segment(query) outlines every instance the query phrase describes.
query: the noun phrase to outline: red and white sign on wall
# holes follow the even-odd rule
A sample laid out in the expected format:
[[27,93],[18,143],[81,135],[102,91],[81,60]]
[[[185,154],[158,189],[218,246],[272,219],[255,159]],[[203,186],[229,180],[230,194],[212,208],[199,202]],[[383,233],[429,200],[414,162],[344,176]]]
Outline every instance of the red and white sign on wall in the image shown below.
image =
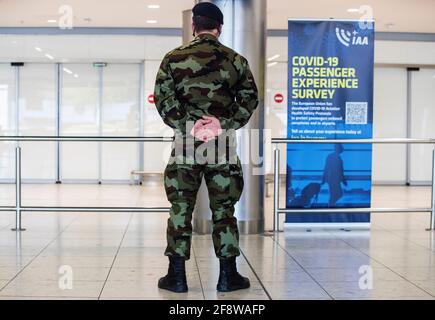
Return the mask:
[[148,103],[150,104],[154,104],[154,94],[149,94],[147,98]]
[[278,89],[276,90],[272,90],[268,91],[267,95],[268,107],[273,108],[271,109],[275,112],[286,112],[287,108],[287,94],[286,90]]
[[284,98],[283,94],[279,93],[276,93],[274,96],[274,101],[279,104],[283,103],[284,99]]

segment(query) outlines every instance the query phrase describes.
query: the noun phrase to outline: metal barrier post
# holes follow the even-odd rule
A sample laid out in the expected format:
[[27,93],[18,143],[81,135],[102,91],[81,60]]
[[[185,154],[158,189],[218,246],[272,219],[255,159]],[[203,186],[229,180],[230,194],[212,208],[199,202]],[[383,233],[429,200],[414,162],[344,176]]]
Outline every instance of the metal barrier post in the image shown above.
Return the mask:
[[280,152],[279,148],[275,145],[274,156],[274,205],[273,226],[273,231],[275,232],[279,232],[279,211],[278,213],[279,205],[279,190],[280,184],[279,186],[280,162]]
[[432,155],[432,185],[431,194],[432,192],[431,201],[431,211],[430,228],[426,230],[430,231],[434,231],[435,229],[435,150],[434,148]]
[[16,202],[15,211],[16,215],[15,220],[15,228],[11,229],[13,231],[25,231],[21,224],[21,212],[22,214],[21,207],[21,147],[16,147],[15,151],[15,184]]

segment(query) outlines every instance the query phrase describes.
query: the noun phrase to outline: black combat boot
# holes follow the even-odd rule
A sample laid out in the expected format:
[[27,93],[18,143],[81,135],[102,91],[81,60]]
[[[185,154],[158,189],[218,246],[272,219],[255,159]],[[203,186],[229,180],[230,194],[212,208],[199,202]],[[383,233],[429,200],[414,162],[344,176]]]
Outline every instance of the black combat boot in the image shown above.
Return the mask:
[[167,275],[159,279],[158,283],[158,287],[162,289],[168,290],[173,292],[180,293],[187,292],[188,290],[185,269],[185,260],[179,257],[169,256],[169,266]]
[[220,259],[220,271],[219,278],[217,286],[217,291],[222,292],[228,292],[243,289],[250,288],[250,283],[249,279],[240,275],[237,270],[236,261],[236,257],[232,257],[225,259]]

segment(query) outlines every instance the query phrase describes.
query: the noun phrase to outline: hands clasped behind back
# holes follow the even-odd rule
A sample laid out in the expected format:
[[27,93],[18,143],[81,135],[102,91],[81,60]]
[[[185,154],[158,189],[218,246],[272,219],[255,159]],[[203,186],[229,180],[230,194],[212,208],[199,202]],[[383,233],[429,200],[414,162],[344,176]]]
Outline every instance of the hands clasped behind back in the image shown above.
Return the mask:
[[190,133],[191,135],[200,140],[206,142],[214,139],[222,133],[222,129],[220,123],[218,119],[212,116],[205,116],[205,114],[202,118],[196,121]]

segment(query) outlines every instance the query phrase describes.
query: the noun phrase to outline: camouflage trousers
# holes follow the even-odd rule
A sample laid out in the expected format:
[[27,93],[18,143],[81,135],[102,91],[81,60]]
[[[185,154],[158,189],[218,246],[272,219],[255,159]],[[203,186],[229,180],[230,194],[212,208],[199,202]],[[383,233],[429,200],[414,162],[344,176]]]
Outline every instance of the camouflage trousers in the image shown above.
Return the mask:
[[234,218],[234,207],[241,195],[244,185],[242,168],[238,157],[236,162],[230,163],[202,164],[183,164],[171,163],[167,165],[164,174],[164,183],[167,197],[171,205],[167,228],[167,246],[165,256],[178,256],[188,260],[190,256],[190,252],[192,232],[192,214],[195,204],[198,190],[204,176],[208,191],[212,216],[213,228],[212,237],[216,256],[221,259],[240,255],[239,246],[239,235],[236,216]]

